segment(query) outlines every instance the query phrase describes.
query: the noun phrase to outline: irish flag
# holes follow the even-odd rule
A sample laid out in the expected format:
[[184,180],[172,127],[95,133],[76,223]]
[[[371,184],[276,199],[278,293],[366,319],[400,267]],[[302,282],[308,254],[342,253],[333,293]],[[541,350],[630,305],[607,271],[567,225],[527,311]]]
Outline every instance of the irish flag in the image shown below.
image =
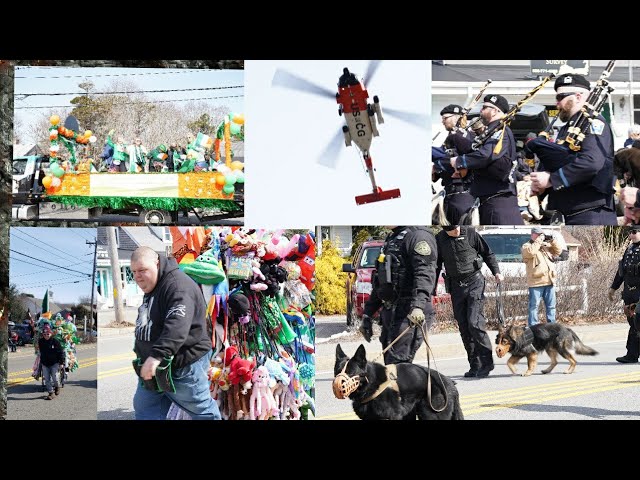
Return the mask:
[[204,134],[200,132],[197,135],[195,142],[195,146],[197,147],[201,147],[207,149],[211,149],[213,145],[213,139],[207,135]]

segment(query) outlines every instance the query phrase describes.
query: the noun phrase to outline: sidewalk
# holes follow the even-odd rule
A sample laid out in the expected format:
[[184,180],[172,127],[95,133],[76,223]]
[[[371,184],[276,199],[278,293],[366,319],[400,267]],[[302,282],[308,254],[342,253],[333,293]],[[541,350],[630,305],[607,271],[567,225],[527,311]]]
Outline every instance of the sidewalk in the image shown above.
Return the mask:
[[[377,335],[372,338],[371,343],[366,343],[359,333],[351,333],[343,337],[337,336],[332,339],[316,337],[316,372],[333,370],[335,359],[335,350],[338,343],[347,355],[352,356],[360,344],[364,344],[367,354],[367,358],[371,360],[381,353],[382,348]],[[601,324],[577,326],[570,327],[586,345],[593,346],[599,343],[616,341],[625,342],[629,328],[628,323],[614,323],[612,324]],[[429,335],[429,344],[436,361],[440,359],[461,357],[466,359],[466,352],[458,332],[452,333],[442,333]],[[426,361],[427,349],[422,345],[416,355],[415,362]],[[487,331],[490,341],[494,344],[498,331]],[[625,354],[621,349],[620,355]]]

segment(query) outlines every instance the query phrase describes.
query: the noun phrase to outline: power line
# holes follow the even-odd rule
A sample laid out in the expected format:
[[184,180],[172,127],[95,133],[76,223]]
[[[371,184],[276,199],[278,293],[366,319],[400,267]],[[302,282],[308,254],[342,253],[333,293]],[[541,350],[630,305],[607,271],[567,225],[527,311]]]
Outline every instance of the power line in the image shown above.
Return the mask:
[[[38,265],[18,258],[12,257],[11,256],[9,260],[16,261],[39,267],[42,265]],[[79,276],[79,274],[69,274],[65,272],[50,272],[53,273],[63,275],[68,275]],[[86,276],[91,276],[91,274],[85,273],[81,273],[81,275]],[[48,269],[49,271],[52,269]]]
[[[44,245],[53,248],[56,252],[51,252],[59,258],[65,261],[69,261],[65,258],[59,256],[60,253],[64,254],[74,260],[78,259],[77,258],[65,252],[58,249],[52,245],[47,243],[32,236],[21,230],[16,229],[11,231],[11,236],[24,242],[36,247],[36,248],[41,249]],[[37,245],[17,235],[19,233],[23,234],[40,242],[40,245]]]
[[[215,99],[236,98],[240,98],[245,96],[243,95],[235,95],[231,96],[209,97],[204,97],[184,99],[159,100],[151,101],[144,101],[125,103],[118,103],[113,106],[121,106],[142,104],[157,103],[163,103],[182,102],[187,101],[210,100]],[[76,108],[79,106],[73,105],[58,105],[56,106],[44,106],[14,107],[14,109],[34,109],[57,108]]]
[[[19,277],[32,275],[46,272],[50,272],[50,269],[43,269],[41,270],[37,270],[37,271],[20,274],[16,275],[12,275],[12,278],[17,278]],[[69,267],[84,264],[90,262],[88,261],[85,261],[69,265]],[[23,262],[25,261],[20,259],[14,257],[10,259]],[[93,254],[92,252],[88,254]]]
[[[83,279],[85,280],[81,280],[66,282],[56,282],[55,285],[75,284],[90,281],[90,279]],[[27,288],[31,288],[44,286],[48,286],[52,284],[52,282],[46,282],[44,283],[32,285],[25,285],[21,287],[22,289]]]
[[[70,231],[83,240],[91,240],[91,241],[95,240],[95,237],[88,238],[82,235],[76,231],[79,229],[70,229]],[[91,254],[90,252],[89,254]]]
[[[133,76],[163,75],[190,73],[198,72],[197,73],[205,72],[210,73],[217,70],[211,69],[183,69],[179,70],[163,72],[153,72],[131,73],[108,74],[80,75],[43,76],[15,76],[16,79],[49,79],[72,78],[85,78],[108,77]],[[31,67],[16,67],[16,70],[20,69],[29,68]]]
[[[9,249],[10,252],[27,257],[28,258],[59,268],[79,273],[90,276],[91,274],[85,273],[87,272],[82,272],[65,267],[54,264],[50,262],[47,262],[43,260],[24,254],[11,249]],[[37,265],[35,266],[39,266],[41,265]]]
[[[92,92],[88,95],[104,95],[127,94],[154,93],[179,92],[194,91],[201,91],[220,90],[238,88],[244,88],[243,84],[234,86],[214,87],[191,88],[183,89],[171,89],[149,90],[134,90],[124,91],[102,92]],[[67,92],[65,93],[16,93],[13,95],[20,95],[26,98],[30,96],[61,96],[70,95],[83,96],[87,95],[87,92]]]

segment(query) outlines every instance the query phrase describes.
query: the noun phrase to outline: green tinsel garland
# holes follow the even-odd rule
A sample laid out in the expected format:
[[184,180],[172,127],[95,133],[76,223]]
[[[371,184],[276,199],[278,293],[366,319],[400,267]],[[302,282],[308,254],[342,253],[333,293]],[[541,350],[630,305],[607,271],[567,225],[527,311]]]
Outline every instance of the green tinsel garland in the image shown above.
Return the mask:
[[232,200],[210,199],[178,198],[150,197],[108,197],[53,195],[46,197],[52,201],[66,205],[85,208],[102,207],[116,209],[127,209],[138,205],[145,209],[160,209],[170,211],[192,208],[214,208],[229,212],[241,210],[241,207]]

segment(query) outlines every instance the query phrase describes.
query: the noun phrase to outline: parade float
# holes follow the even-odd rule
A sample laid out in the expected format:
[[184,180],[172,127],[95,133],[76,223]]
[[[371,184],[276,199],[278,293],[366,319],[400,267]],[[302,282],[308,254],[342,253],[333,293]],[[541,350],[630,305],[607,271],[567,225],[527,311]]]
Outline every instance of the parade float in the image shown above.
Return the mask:
[[[182,270],[200,285],[208,304],[207,311],[214,352],[209,373],[211,395],[217,401],[223,418],[231,420],[286,420],[308,419],[310,410],[315,416],[315,323],[313,299],[315,280],[315,241],[312,232],[286,237],[281,230],[271,231],[224,227],[170,227],[173,244],[173,254]],[[173,419],[190,418],[174,404],[168,416]]]
[[[67,207],[90,209],[90,216],[98,216],[106,210],[136,212],[143,223],[176,223],[179,211],[194,211],[201,220],[203,208],[215,212],[215,218],[242,216],[244,205],[244,161],[234,160],[232,140],[244,140],[244,115],[230,113],[215,129],[215,139],[198,131],[192,138],[176,172],[137,172],[133,160],[127,172],[98,171],[92,158],[79,158],[78,151],[97,140],[90,129],[81,134],[76,119],[68,117],[65,126],[60,124],[59,115],[50,116],[48,155],[19,158],[14,158],[14,166],[17,161],[26,161],[25,174],[19,182],[14,182],[13,197],[15,205],[36,205],[42,202],[51,202]],[[167,157],[165,145],[159,145],[144,154],[152,164]],[[14,212],[14,219],[38,218],[38,209]],[[112,129],[107,141],[113,143],[115,159],[126,155],[121,146],[111,142]],[[202,168],[205,151],[217,160]],[[221,151],[225,152],[224,161],[221,160]]]

